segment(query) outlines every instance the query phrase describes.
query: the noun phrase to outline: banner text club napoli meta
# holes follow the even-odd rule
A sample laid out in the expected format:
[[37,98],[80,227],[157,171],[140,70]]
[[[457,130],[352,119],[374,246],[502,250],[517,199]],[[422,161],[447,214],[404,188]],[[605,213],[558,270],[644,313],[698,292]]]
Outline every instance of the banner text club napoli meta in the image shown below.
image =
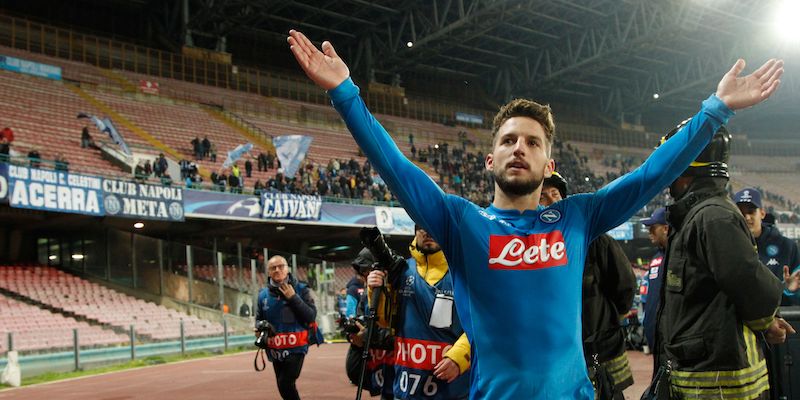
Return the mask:
[[568,261],[564,239],[561,230],[527,236],[505,235],[490,235],[489,268],[495,270],[534,270],[567,265]]

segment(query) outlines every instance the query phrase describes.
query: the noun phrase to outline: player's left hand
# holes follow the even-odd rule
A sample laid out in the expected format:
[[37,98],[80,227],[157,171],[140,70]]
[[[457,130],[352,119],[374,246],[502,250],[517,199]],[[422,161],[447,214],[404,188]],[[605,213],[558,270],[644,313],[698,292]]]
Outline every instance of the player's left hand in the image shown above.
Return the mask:
[[783,66],[783,60],[770,59],[758,69],[749,75],[741,77],[738,75],[746,68],[744,59],[739,59],[724,76],[718,85],[716,94],[732,111],[753,106],[769,98],[777,89],[781,82],[780,79],[784,71]]
[[446,381],[448,383],[450,383],[456,379],[460,374],[460,368],[456,362],[449,358],[445,357],[435,366],[434,371],[434,376],[439,379]]
[[292,298],[296,293],[293,287],[293,286],[286,282],[284,282],[278,288],[282,294],[287,300]]
[[789,266],[784,266],[784,285],[786,289],[791,292],[796,292],[800,287],[800,267],[795,272],[790,274]]

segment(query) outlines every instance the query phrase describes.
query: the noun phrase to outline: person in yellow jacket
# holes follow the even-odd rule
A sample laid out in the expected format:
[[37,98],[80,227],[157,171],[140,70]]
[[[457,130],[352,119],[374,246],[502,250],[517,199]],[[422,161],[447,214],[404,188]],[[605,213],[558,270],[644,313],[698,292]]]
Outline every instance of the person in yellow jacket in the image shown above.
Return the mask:
[[[382,305],[378,305],[380,324],[387,326],[389,317],[394,319],[395,334],[393,391],[396,399],[466,399],[469,395],[469,376],[463,373],[470,367],[470,345],[459,322],[453,303],[453,283],[445,257],[440,247],[425,230],[417,225],[414,239],[409,247],[412,257],[407,260],[407,268],[389,275],[382,303],[388,294],[392,301],[391,313],[387,316]],[[367,284],[371,290],[384,286],[386,272],[375,270],[368,275]]]

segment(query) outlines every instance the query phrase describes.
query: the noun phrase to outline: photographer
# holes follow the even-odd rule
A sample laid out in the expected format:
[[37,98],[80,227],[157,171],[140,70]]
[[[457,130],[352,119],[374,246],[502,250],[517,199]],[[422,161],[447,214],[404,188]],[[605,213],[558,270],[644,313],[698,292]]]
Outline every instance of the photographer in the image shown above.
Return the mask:
[[[453,306],[453,282],[446,259],[438,243],[421,227],[417,226],[414,240],[409,247],[412,257],[408,259],[406,267],[389,273],[388,298],[393,300],[393,311],[398,321],[395,342],[394,379],[393,388],[395,399],[466,399],[469,395],[469,377],[462,375],[469,367],[470,348]],[[376,270],[369,274],[367,281],[370,290],[382,287],[387,273]],[[385,302],[387,297],[383,296],[381,302]],[[384,319],[388,316],[383,312]]]
[[283,400],[300,399],[295,383],[299,376],[309,344],[308,329],[310,324],[315,322],[316,308],[307,285],[299,282],[289,273],[288,264],[284,257],[274,256],[268,260],[267,268],[269,277],[267,287],[261,290],[259,294],[256,314],[257,344],[266,340],[267,356],[273,365],[280,394]]
[[[357,274],[348,284],[348,318],[342,323],[342,329],[351,345],[346,358],[346,371],[351,383],[358,385],[362,366],[362,356],[366,330],[364,318],[368,311],[368,301],[367,292],[363,290],[356,291],[356,286],[353,282],[363,283],[376,262],[374,257],[368,248],[363,248],[351,264]],[[394,354],[392,350],[393,344],[390,337],[387,324],[382,324],[383,326],[377,327],[380,332],[373,335],[371,342],[368,361],[365,370],[364,388],[373,396],[381,395],[381,399],[394,400],[391,384],[384,385],[384,382],[391,382],[393,375],[393,366]],[[384,343],[380,343],[382,338]]]

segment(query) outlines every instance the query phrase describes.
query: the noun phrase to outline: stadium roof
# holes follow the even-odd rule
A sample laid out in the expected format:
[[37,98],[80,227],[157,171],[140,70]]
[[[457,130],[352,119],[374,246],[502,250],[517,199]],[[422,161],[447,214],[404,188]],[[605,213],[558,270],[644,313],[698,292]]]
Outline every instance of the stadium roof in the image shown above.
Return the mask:
[[[190,28],[222,35],[247,32],[265,34],[282,41],[291,26],[304,31],[313,39],[330,39],[347,58],[352,70],[365,77],[370,69],[379,74],[438,71],[481,82],[497,102],[520,96],[597,104],[602,112],[613,115],[645,113],[664,109],[685,112],[697,109],[699,101],[710,93],[721,76],[739,56],[747,58],[753,68],[769,57],[791,58],[790,46],[780,44],[769,28],[778,1],[738,0],[434,0],[375,1],[355,0],[310,1],[194,0],[190,6]],[[795,79],[787,73],[789,88],[782,89],[782,95],[797,94]]]

